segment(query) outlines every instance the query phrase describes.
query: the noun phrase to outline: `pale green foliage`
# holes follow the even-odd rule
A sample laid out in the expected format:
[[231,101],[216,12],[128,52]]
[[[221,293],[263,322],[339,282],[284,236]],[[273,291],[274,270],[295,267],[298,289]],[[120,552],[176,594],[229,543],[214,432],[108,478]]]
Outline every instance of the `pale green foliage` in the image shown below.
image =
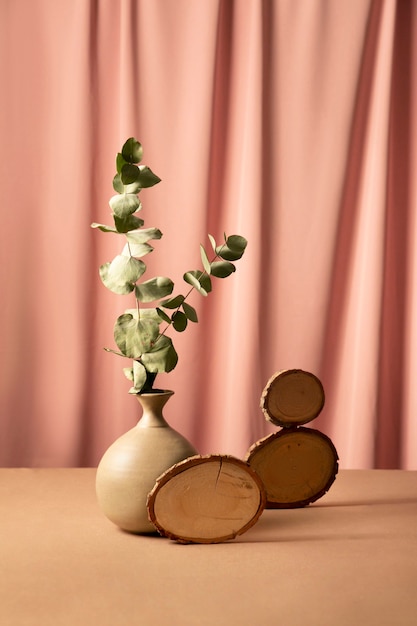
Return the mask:
[[[138,196],[142,188],[151,187],[161,181],[147,166],[139,165],[143,156],[142,145],[133,137],[126,141],[116,159],[116,174],[113,180],[113,187],[116,193],[109,201],[115,226],[93,223],[91,227],[122,236],[124,240],[122,251],[113,260],[102,265],[99,271],[102,282],[111,291],[119,295],[134,294],[137,308],[128,309],[117,318],[114,328],[114,337],[118,351],[106,347],[106,350],[133,360],[132,367],[123,368],[125,375],[133,383],[130,392],[135,394],[151,390],[156,374],[173,370],[179,360],[172,341],[166,333],[169,328],[181,333],[187,328],[188,322],[198,323],[197,311],[186,301],[192,291],[196,290],[203,296],[207,296],[212,290],[211,276],[221,278],[231,275],[236,269],[232,262],[242,258],[247,244],[246,239],[238,235],[224,236],[224,242],[218,245],[212,235],[208,235],[213,255],[211,261],[205,247],[200,244],[200,255],[203,268],[199,270],[190,270],[184,273],[184,281],[190,286],[185,295],[180,294],[173,296],[174,283],[170,278],[159,276],[140,282],[147,268],[142,258],[154,250],[149,241],[161,239],[162,233],[158,228],[143,228],[145,222],[136,215],[143,208]],[[154,303],[152,308],[140,305]]]

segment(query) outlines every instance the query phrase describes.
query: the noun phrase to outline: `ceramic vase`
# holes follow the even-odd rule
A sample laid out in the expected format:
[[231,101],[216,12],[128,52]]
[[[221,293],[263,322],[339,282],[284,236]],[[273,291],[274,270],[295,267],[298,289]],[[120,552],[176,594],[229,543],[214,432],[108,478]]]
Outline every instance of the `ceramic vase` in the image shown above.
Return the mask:
[[106,517],[122,529],[135,533],[146,533],[155,532],[155,528],[148,519],[147,506],[147,497],[159,476],[173,465],[197,453],[194,447],[180,434],[169,425],[163,415],[163,408],[174,392],[166,391],[138,394],[137,398],[142,408],[142,416],[137,425],[116,440],[104,454],[97,468],[96,481],[96,492],[99,505]]

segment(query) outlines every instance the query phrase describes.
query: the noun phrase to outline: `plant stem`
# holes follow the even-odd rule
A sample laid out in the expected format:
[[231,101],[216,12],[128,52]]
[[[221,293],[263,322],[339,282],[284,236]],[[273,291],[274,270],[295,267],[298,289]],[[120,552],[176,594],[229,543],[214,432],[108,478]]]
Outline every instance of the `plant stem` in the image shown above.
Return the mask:
[[[160,333],[156,339],[153,345],[155,345],[161,336],[165,335],[165,334],[172,322],[169,324],[167,323],[164,329]],[[226,244],[223,244],[218,252],[210,262],[210,266],[214,262],[220,257],[220,253],[223,248]],[[185,296],[183,302],[184,302],[196,288],[192,285],[191,287]],[[200,280],[204,275],[208,275],[206,270],[202,270],[196,280]],[[182,302],[176,309],[173,314],[177,313],[182,305]]]
[[[136,309],[138,317],[138,320],[140,320],[140,309],[139,302],[138,298],[135,297],[136,305]],[[127,239],[127,245],[130,257],[132,260],[133,256],[131,252],[130,242]]]

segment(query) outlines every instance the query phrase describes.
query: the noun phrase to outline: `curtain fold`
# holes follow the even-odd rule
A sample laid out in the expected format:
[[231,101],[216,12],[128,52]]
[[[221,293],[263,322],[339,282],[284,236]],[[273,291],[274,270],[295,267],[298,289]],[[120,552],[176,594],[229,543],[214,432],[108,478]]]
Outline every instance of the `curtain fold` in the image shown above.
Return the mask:
[[252,443],[273,431],[259,411],[260,394],[270,376],[280,369],[303,368],[321,377],[327,404],[312,426],[332,437],[344,468],[417,468],[416,314],[417,240],[415,165],[417,139],[415,106],[417,19],[415,2],[404,0],[70,0],[0,1],[0,130],[3,152],[0,174],[3,224],[0,233],[0,269],[3,288],[0,396],[0,466],[62,466],[95,465],[110,442],[135,424],[140,410],[121,369],[129,363],[102,350],[113,345],[113,322],[132,303],[128,296],[115,296],[102,286],[97,269],[121,250],[116,236],[89,229],[91,221],[108,223],[115,155],[127,137],[136,136],[144,146],[144,161],[163,181],[141,192],[145,225],[159,227],[164,234],[147,260],[147,277],[169,275],[180,293],[184,271],[200,267],[199,243],[206,244],[208,232],[220,241],[224,232],[246,236],[249,245],[233,276],[215,282],[208,298],[192,297],[200,322],[172,337],[180,358],[177,368],[157,384],[175,390],[166,418],[204,453],[245,454]]

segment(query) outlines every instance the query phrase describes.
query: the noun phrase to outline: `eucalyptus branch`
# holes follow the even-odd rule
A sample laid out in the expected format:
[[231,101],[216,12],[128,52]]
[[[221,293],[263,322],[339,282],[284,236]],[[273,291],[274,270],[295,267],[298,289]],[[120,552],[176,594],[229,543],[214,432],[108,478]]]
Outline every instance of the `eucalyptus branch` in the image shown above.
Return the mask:
[[[144,282],[142,278],[147,268],[142,258],[153,250],[148,241],[162,238],[162,233],[156,228],[144,228],[144,221],[137,216],[143,207],[138,197],[142,188],[151,187],[161,181],[147,166],[140,165],[143,153],[141,144],[133,137],[126,141],[116,159],[116,174],[113,180],[113,186],[116,193],[109,201],[115,226],[93,223],[92,227],[105,232],[125,236],[126,244],[123,252],[100,267],[100,277],[105,286],[117,295],[126,295],[135,292],[136,308],[127,310],[117,318],[114,328],[114,338],[119,351],[105,348],[105,350],[133,360],[132,368],[124,368],[125,375],[133,381],[132,394],[151,390],[157,373],[170,372],[177,365],[178,357],[171,339],[167,335],[167,330],[171,327],[178,332],[184,331],[189,322],[198,322],[197,312],[187,301],[194,289],[205,297],[212,289],[211,276],[225,278],[235,271],[234,261],[241,259],[247,244],[246,239],[238,235],[224,236],[224,243],[218,247],[211,234],[209,238],[215,256],[210,261],[204,247],[200,245],[203,269],[187,271],[183,277],[190,286],[185,295],[171,297],[175,285],[170,278],[158,276]],[[154,308],[141,307],[141,303],[152,303]],[[172,311],[169,316],[164,310]],[[166,326],[161,330],[163,321]]]

